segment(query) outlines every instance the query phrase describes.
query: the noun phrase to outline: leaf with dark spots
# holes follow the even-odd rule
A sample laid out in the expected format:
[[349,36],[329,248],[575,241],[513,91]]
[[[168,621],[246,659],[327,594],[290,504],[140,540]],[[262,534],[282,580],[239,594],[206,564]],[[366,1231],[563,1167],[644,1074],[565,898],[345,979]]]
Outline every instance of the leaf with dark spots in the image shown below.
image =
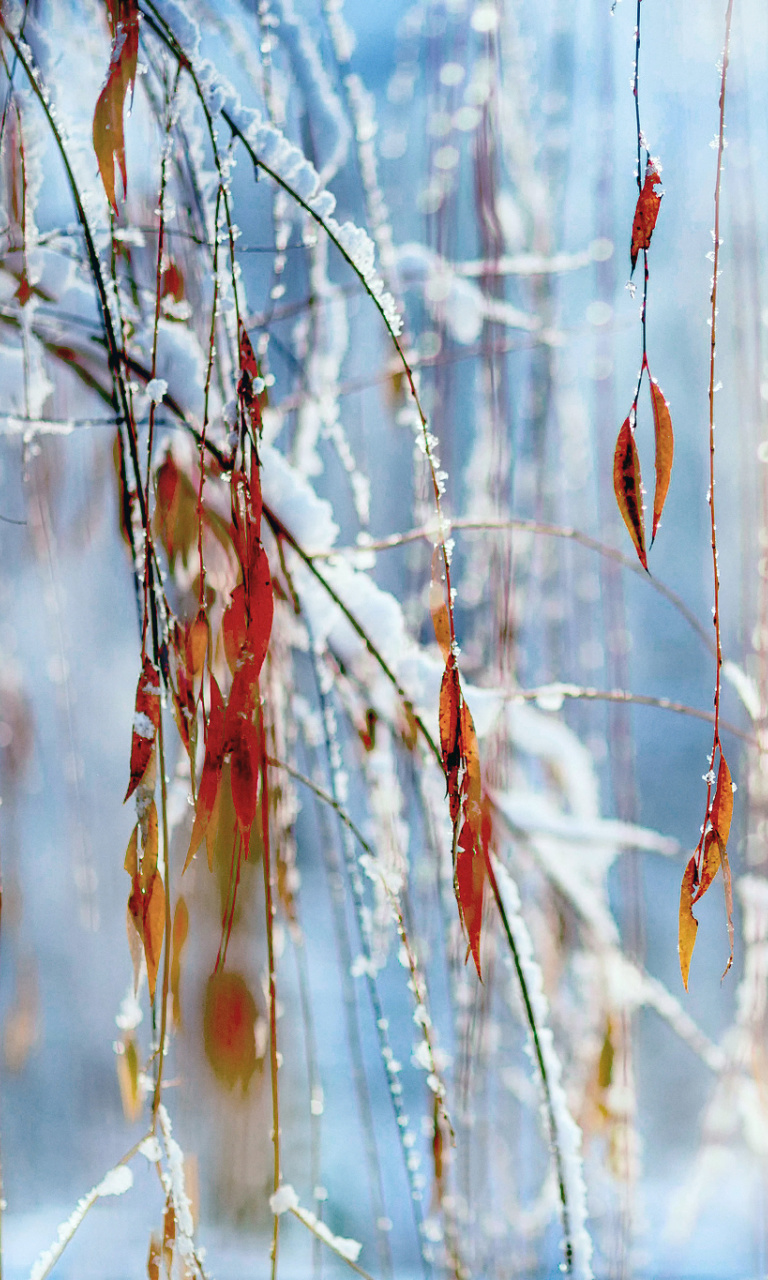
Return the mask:
[[461,696],[458,670],[456,666],[455,658],[451,655],[446,665],[441,685],[439,704],[439,726],[441,750],[448,791],[451,819],[455,822],[458,816],[460,801],[458,787],[458,776],[461,763],[460,728],[460,708]]
[[629,532],[643,567],[647,570],[644,523],[642,504],[642,488],[639,459],[635,443],[632,419],[628,416],[622,425],[617,440],[614,458],[614,489],[620,512]]
[[154,749],[157,730],[160,722],[160,679],[158,670],[146,655],[144,655],[141,675],[138,682],[133,723],[130,768],[130,779],[124,802],[130,797],[142,781],[148,769]]
[[669,406],[657,382],[650,378],[650,389],[654,424],[655,442],[655,486],[653,512],[652,544],[656,535],[670,484],[674,451],[674,439]]
[[634,272],[639,252],[649,248],[659,211],[662,195],[656,193],[656,188],[662,181],[655,163],[648,157],[644,182],[639,195],[633,222],[631,244],[631,258],[632,272]]

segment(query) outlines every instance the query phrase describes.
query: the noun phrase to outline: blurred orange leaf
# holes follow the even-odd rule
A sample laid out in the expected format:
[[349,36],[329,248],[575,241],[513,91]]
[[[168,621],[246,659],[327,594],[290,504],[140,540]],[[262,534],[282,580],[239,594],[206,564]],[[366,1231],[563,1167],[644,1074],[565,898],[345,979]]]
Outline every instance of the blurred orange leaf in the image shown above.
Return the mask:
[[[156,805],[152,801],[142,821],[141,827],[135,827],[128,845],[124,867],[131,877],[131,891],[128,901],[128,913],[143,944],[146,963],[150,998],[154,1000],[154,995],[165,928],[165,891],[162,879],[157,869],[158,861],[158,826]],[[138,847],[137,836],[141,828],[143,846],[141,862],[138,866]]]
[[175,1027],[179,1028],[182,1024],[180,994],[181,954],[188,935],[189,921],[189,912],[184,898],[179,896],[174,916],[172,936],[172,954],[170,972],[170,980],[173,1008],[173,1020]]
[[444,659],[447,662],[451,653],[451,638],[450,617],[446,599],[446,590],[444,581],[440,574],[441,550],[438,546],[433,554],[432,563],[432,573],[429,594],[429,605],[436,638]]
[[255,1035],[257,1008],[255,1001],[243,977],[235,972],[222,970],[210,976],[206,989],[204,1007],[204,1043],[207,1059],[217,1079],[230,1090],[239,1081],[245,1091],[257,1066]]

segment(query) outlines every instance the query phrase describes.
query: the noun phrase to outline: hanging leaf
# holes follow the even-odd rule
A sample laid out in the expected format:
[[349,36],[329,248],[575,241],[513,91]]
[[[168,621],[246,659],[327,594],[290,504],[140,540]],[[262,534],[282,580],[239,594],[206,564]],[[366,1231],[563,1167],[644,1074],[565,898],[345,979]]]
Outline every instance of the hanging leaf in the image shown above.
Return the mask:
[[93,143],[104,188],[116,216],[118,212],[115,184],[115,165],[119,166],[124,197],[127,190],[127,179],[123,119],[125,97],[130,87],[132,91],[136,73],[139,43],[139,12],[137,0],[106,0],[112,40],[110,63],[106,81],[97,101],[93,122]]
[[475,837],[471,824],[466,820],[462,827],[458,842],[455,875],[456,894],[461,916],[479,979],[482,981],[480,957],[480,944],[482,920],[485,873],[484,857],[477,849]]
[[721,750],[716,789],[710,813],[710,820],[712,827],[717,833],[723,848],[727,845],[729,836],[734,804],[733,797],[733,784],[728,766]]
[[634,544],[643,567],[647,570],[644,523],[642,504],[642,488],[639,459],[635,443],[631,417],[627,417],[622,425],[617,440],[614,458],[614,487],[618,506]]
[[672,469],[674,449],[674,438],[668,404],[657,382],[652,379],[649,373],[651,399],[654,423],[655,441],[655,469],[656,475],[653,510],[652,544],[655,538],[669,487]]
[[199,677],[203,670],[208,642],[208,623],[205,609],[201,607],[193,622],[189,626],[186,639],[186,663],[189,675],[194,678]]
[[128,1032],[123,1037],[122,1052],[118,1052],[116,1059],[119,1088],[125,1119],[132,1124],[140,1115],[143,1103],[142,1091],[139,1084],[140,1062],[136,1042],[132,1033]]
[[649,248],[659,211],[662,195],[656,193],[656,188],[662,181],[655,163],[648,157],[644,182],[639,195],[633,222],[631,245],[631,258],[632,272],[634,272],[639,252]]
[[263,393],[255,390],[254,383],[259,377],[258,366],[250,339],[245,327],[241,321],[239,339],[240,377],[237,390],[242,410],[249,420],[254,437],[260,434],[262,429],[262,415]]
[[130,779],[124,802],[128,800],[144,778],[153,754],[157,730],[160,722],[160,677],[157,669],[145,654],[143,658],[142,671],[138,681],[134,712],[130,768]]
[[272,628],[274,609],[274,596],[268,558],[260,542],[255,549],[250,570],[246,595],[246,609],[248,616],[246,643],[249,659],[253,664],[256,680],[260,674],[267,652]]
[[204,1044],[207,1059],[217,1079],[231,1090],[238,1081],[245,1092],[258,1065],[255,1038],[257,1005],[243,977],[233,971],[220,971],[210,976],[206,988],[204,1006]]
[[705,837],[702,862],[698,885],[692,899],[693,904],[700,900],[705,894],[721,866],[721,845],[716,831],[710,830]]
[[229,604],[225,610],[222,618],[221,631],[226,659],[230,669],[233,673],[245,643],[247,628],[247,619],[245,605],[245,587],[243,583],[239,583],[232,591]]
[[147,1268],[148,1280],[160,1280],[161,1253],[162,1253],[161,1243],[155,1232],[150,1237],[150,1242]]
[[482,784],[478,743],[473,721],[468,705],[462,700],[460,715],[460,745],[465,771],[462,787],[465,796],[464,807],[464,817],[471,825],[475,840],[479,840],[481,819]]
[[698,923],[691,910],[697,874],[695,854],[690,859],[686,867],[682,881],[679,914],[679,941],[678,945],[681,973],[686,992],[688,989],[688,979],[691,959],[696,939]]
[[439,704],[439,726],[441,749],[449,799],[449,805],[452,821],[456,821],[459,810],[458,776],[461,763],[460,730],[460,703],[461,699],[459,677],[454,656],[451,654],[447,663],[441,685]]
[[[225,742],[225,718],[223,701],[216,679],[211,675],[210,684],[210,708],[206,749],[202,773],[198,789],[195,815],[189,848],[183,869],[185,872],[210,827],[215,827],[213,820],[219,794]],[[209,869],[213,869],[211,840],[207,840]]]
[[180,896],[178,900],[174,915],[172,935],[172,954],[170,970],[170,982],[173,1006],[172,1014],[174,1026],[179,1029],[182,1025],[180,994],[181,954],[187,938],[189,925],[189,912],[184,898]]
[[173,573],[177,555],[181,558],[182,564],[186,569],[191,551],[197,544],[198,530],[197,493],[190,479],[177,465],[172,454],[168,452],[155,473],[156,505],[154,515],[154,529],[162,544],[167,556],[170,568]]

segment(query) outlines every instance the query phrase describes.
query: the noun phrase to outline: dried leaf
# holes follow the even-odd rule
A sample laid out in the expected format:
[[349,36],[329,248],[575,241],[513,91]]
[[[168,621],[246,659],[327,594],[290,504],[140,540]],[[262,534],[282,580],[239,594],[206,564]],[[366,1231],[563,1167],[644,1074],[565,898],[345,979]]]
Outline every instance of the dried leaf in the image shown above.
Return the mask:
[[141,864],[137,868],[137,829],[132,835],[126,855],[125,868],[131,876],[131,891],[128,901],[128,912],[135,929],[142,941],[147,969],[150,998],[154,1000],[154,995],[165,928],[165,890],[162,879],[157,870],[158,860],[158,826],[156,805],[152,802],[145,815],[141,829],[143,842]]
[[204,1043],[207,1059],[217,1079],[231,1090],[239,1081],[245,1091],[258,1064],[256,1052],[255,1033],[257,1006],[244,978],[240,974],[230,971],[220,971],[209,978],[206,989],[204,1007]]
[[477,849],[472,825],[466,820],[461,829],[458,843],[455,876],[455,883],[458,905],[478,975],[481,981],[480,946],[485,875],[485,865],[483,856]]
[[642,488],[639,459],[635,443],[631,420],[628,416],[622,426],[618,435],[614,458],[614,487],[618,506],[634,544],[643,567],[647,569],[644,523],[642,504]]
[[634,272],[639,252],[648,249],[655,226],[662,197],[655,189],[662,181],[655,163],[648,157],[644,182],[638,199],[633,222],[631,245],[631,258],[632,272]]
[[682,881],[679,914],[679,941],[678,945],[681,973],[685,989],[688,990],[688,979],[691,959],[696,939],[698,923],[691,910],[695,890],[697,873],[695,856],[692,856],[687,864]]
[[160,1280],[161,1242],[155,1233],[151,1235],[147,1267],[148,1280]]
[[656,475],[653,511],[652,544],[655,538],[670,484],[674,450],[674,437],[668,404],[657,382],[650,378],[650,388],[655,434],[655,471]]
[[146,655],[144,655],[141,675],[138,682],[134,713],[130,769],[130,779],[124,802],[131,796],[146,774],[154,749],[156,733],[160,722],[160,677],[157,669]]
[[143,1103],[142,1093],[139,1087],[139,1058],[135,1039],[131,1033],[127,1033],[124,1038],[123,1045],[123,1051],[117,1055],[116,1061],[121,1100],[125,1117],[129,1123],[133,1123],[140,1115]]
[[[225,752],[225,716],[223,700],[216,679],[211,675],[210,686],[210,699],[211,703],[208,724],[208,734],[203,768],[198,789],[195,815],[189,848],[183,870],[187,869],[206,834],[212,821],[220,786],[222,766]],[[208,840],[208,856],[209,866],[212,871],[212,857],[211,842]]]
[[730,947],[729,958],[722,976],[726,975],[733,963],[734,951],[733,895],[730,866],[725,845],[721,845],[721,858],[723,870],[727,923]]
[[96,105],[93,122],[93,143],[104,188],[115,214],[118,215],[115,185],[115,165],[119,165],[124,196],[127,189],[127,180],[123,119],[125,96],[135,81],[139,43],[139,17],[138,0],[109,0],[108,11],[112,36],[112,48],[107,78]]

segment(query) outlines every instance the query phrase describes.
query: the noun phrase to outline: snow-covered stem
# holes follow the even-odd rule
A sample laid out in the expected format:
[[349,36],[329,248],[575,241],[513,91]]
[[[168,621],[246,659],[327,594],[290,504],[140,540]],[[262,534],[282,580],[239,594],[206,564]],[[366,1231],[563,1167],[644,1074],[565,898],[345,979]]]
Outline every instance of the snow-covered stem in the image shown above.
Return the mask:
[[498,860],[488,854],[486,864],[490,885],[499,912],[513,961],[532,1042],[533,1055],[541,1082],[550,1143],[556,1171],[564,1237],[564,1257],[566,1273],[580,1280],[594,1280],[591,1265],[592,1244],[586,1227],[586,1197],[580,1152],[581,1134],[568,1109],[562,1085],[560,1064],[554,1050],[551,1032],[546,1025],[547,1008],[540,971],[534,959],[530,938],[521,915],[519,895],[512,879]]

